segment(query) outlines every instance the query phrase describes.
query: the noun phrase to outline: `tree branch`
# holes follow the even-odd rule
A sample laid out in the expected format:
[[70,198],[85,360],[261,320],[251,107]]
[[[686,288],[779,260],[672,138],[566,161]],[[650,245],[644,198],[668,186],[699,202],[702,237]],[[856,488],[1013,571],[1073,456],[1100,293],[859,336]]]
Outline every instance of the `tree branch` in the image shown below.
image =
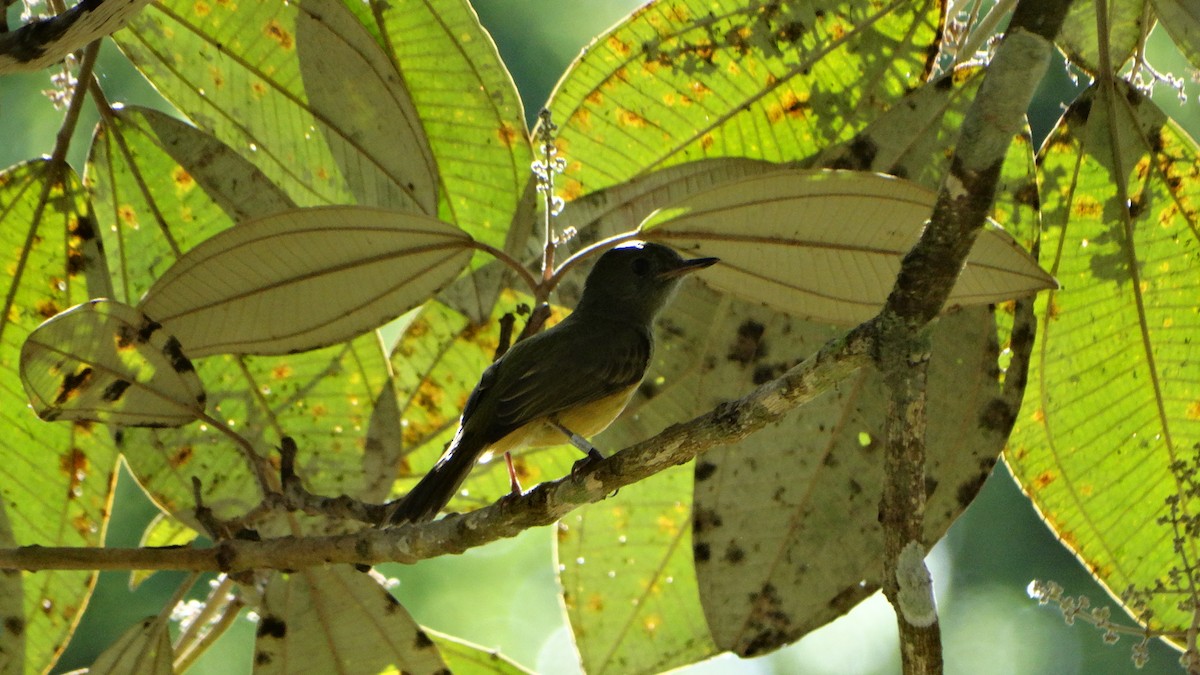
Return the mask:
[[147,4],[149,0],[82,0],[65,12],[53,17],[33,21],[13,31],[0,33],[0,75],[17,72],[30,72],[40,70],[62,60],[66,55],[82,48],[89,43],[106,36],[120,29]]
[[480,510],[448,516],[433,522],[385,530],[371,529],[348,535],[317,537],[284,537],[260,541],[225,540],[210,548],[171,547],[153,548],[87,548],[30,546],[0,550],[0,569],[43,570],[51,569],[124,570],[195,570],[233,572],[255,569],[297,569],[341,563],[372,564],[387,562],[408,563],[465,550],[517,534],[531,527],[551,524],[578,507],[604,499],[609,494],[670,467],[685,463],[708,448],[741,440],[833,386],[855,370],[868,364],[875,325],[868,323],[825,345],[815,355],[740,399],[722,405],[686,423],[674,425],[654,437],[623,450],[575,475],[539,485],[519,497],[507,497]]
[[877,320],[881,331],[872,355],[889,388],[885,482],[879,510],[884,532],[884,593],[896,609],[905,673],[941,673],[943,664],[939,627],[929,574],[922,559],[928,548],[924,541],[925,479],[926,373],[930,352],[929,323],[938,315],[990,210],[1008,145],[1024,124],[1025,113],[1048,64],[1054,38],[1065,17],[1070,0],[1023,0],[1019,5],[976,98],[966,116],[950,169],[942,184],[930,222],[916,246],[906,255],[894,288]]

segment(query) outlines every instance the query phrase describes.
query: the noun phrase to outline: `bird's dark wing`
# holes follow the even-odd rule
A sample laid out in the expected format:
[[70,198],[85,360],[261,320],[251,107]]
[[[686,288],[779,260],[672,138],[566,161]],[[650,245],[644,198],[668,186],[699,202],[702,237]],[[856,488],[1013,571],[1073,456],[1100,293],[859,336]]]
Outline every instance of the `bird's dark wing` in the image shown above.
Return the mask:
[[[556,414],[616,393],[638,383],[645,374],[651,355],[651,337],[633,326],[621,326],[620,330],[599,342],[576,326],[565,326],[556,334],[544,333],[547,342],[552,339],[557,342],[552,348],[555,354],[571,354],[573,358],[565,365],[561,359],[521,358],[522,372],[499,372],[494,382],[496,401],[489,435],[489,443],[498,440],[512,431],[535,419]],[[542,351],[543,346],[528,340],[530,350]]]
[[605,339],[598,340],[582,326],[569,319],[557,327],[516,344],[508,353],[485,371],[464,409],[462,426],[448,450],[432,469],[405,497],[395,510],[391,523],[420,522],[431,519],[448,503],[487,447],[531,421],[609,396],[636,384],[643,377],[651,356],[651,337],[634,326],[621,325],[605,332]]

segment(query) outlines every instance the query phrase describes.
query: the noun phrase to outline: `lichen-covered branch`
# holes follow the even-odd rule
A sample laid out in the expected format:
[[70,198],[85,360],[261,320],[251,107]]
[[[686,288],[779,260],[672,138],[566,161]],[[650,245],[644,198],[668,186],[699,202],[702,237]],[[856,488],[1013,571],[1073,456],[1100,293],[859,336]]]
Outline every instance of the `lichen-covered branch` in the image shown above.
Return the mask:
[[885,483],[879,511],[885,535],[883,591],[896,609],[905,673],[941,673],[943,664],[939,627],[931,584],[918,582],[929,577],[921,559],[927,548],[923,538],[926,491],[925,482],[926,373],[930,350],[929,323],[938,315],[990,210],[1007,146],[1023,127],[1025,113],[1048,64],[1053,41],[1065,17],[1070,0],[1023,0],[1018,6],[977,97],[964,120],[950,170],[941,187],[931,221],[916,246],[906,255],[897,282],[877,321],[879,330],[873,356],[889,387]]
[[319,537],[285,537],[260,541],[225,539],[212,548],[59,548],[32,546],[0,550],[0,569],[44,570],[51,569],[126,570],[130,569],[239,571],[255,569],[300,569],[337,563],[368,564],[391,562],[408,563],[465,550],[517,534],[531,527],[551,524],[578,507],[604,499],[609,494],[670,467],[687,462],[708,448],[741,440],[829,388],[855,370],[868,364],[873,325],[868,323],[831,342],[810,358],[740,399],[722,405],[686,423],[675,425],[654,437],[623,450],[575,475],[539,485],[522,496],[511,496],[468,514],[454,514],[430,523],[387,529],[370,529],[347,535]]

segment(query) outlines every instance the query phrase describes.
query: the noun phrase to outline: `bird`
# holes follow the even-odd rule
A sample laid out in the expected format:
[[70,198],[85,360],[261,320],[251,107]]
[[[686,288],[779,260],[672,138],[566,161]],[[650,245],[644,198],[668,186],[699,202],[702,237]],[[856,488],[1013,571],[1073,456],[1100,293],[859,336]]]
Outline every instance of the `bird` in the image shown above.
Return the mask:
[[602,253],[589,274],[576,309],[557,325],[520,341],[485,370],[464,408],[456,435],[434,467],[395,506],[389,522],[393,525],[431,521],[451,500],[480,457],[487,451],[497,454],[527,447],[555,446],[569,440],[594,458],[602,457],[585,439],[603,431],[624,410],[643,378],[651,362],[654,346],[653,323],[686,275],[719,262],[715,257],[685,259],[671,247],[652,242],[632,241]]

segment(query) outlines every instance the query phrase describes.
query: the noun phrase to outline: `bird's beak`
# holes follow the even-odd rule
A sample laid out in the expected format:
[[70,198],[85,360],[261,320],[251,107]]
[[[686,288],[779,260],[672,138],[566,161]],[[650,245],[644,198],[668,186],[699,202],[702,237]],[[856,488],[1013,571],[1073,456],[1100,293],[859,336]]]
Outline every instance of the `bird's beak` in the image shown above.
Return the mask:
[[683,260],[677,267],[662,271],[658,276],[665,279],[680,277],[691,272],[706,268],[718,262],[721,259],[714,257],[705,257]]

